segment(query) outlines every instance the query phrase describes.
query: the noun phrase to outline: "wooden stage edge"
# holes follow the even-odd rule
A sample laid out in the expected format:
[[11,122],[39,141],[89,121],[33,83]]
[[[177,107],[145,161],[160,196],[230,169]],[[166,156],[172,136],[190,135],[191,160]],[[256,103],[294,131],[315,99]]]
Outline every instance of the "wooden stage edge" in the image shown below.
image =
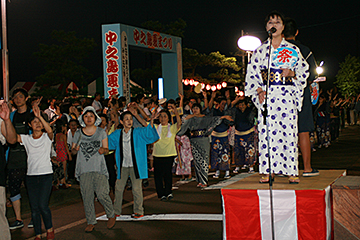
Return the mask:
[[[273,183],[273,190],[307,190],[311,189],[316,190],[322,190],[335,182],[339,178],[346,175],[346,170],[319,170],[320,174],[319,176],[309,177],[302,177],[302,172],[304,171],[299,171],[300,179],[300,184],[289,184],[288,177],[275,176],[275,179]],[[269,189],[269,184],[263,184],[259,183],[260,175],[258,174],[254,174],[250,176],[240,180],[221,189],[243,189],[260,190],[264,190]]]

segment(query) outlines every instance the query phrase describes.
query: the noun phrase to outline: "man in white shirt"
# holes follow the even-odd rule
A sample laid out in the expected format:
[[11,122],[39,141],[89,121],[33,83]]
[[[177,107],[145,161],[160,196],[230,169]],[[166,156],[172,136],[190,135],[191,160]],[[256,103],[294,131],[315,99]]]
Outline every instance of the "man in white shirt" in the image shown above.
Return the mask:
[[102,113],[103,107],[101,103],[100,104],[100,100],[101,96],[100,93],[96,92],[98,93],[95,93],[95,97],[93,102],[92,104],[92,108],[93,106],[97,114]]

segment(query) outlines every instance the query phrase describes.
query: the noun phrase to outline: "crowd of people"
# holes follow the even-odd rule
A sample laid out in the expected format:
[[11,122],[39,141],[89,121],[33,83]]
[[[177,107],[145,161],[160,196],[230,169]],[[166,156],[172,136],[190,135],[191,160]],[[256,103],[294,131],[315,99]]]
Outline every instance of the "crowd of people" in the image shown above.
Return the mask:
[[[3,116],[7,109],[3,106],[0,117],[12,126],[17,140],[14,144],[8,134],[3,134],[8,142],[7,165],[4,161],[3,171],[8,171],[3,185],[7,187],[16,218],[15,222],[10,223],[10,229],[22,228],[24,224],[21,216],[20,187],[25,182],[31,205],[32,218],[28,227],[33,227],[37,238],[41,237],[41,217],[45,225],[48,239],[52,239],[54,235],[51,218],[51,212],[48,206],[51,191],[70,188],[72,184],[79,184],[88,225],[85,231],[92,232],[96,223],[94,204],[94,197],[103,205],[109,219],[108,228],[115,226],[115,218],[121,215],[123,191],[130,180],[134,199],[134,218],[144,217],[142,189],[144,180],[148,180],[149,172],[153,172],[158,198],[162,201],[168,201],[174,198],[172,191],[173,174],[179,175],[180,181],[193,181],[194,172],[200,189],[208,185],[209,166],[216,171],[214,178],[220,178],[220,171],[225,171],[224,178],[230,178],[231,159],[238,167],[233,171],[238,173],[240,167],[250,167],[249,171],[253,173],[256,159],[255,112],[252,104],[244,97],[238,96],[231,100],[229,91],[208,93],[204,92],[199,96],[187,99],[181,94],[174,100],[150,98],[140,95],[132,98],[127,105],[124,98],[114,96],[108,100],[81,101],[76,99],[48,100],[36,97],[29,99],[28,93],[20,88],[14,91],[8,108],[8,116]],[[110,191],[115,192],[114,204],[109,195]],[[237,148],[231,148],[237,143]]]
[[[132,218],[140,218],[144,216],[142,188],[149,176],[149,172],[153,172],[157,195],[160,201],[170,201],[175,197],[172,192],[173,174],[177,175],[180,181],[197,181],[197,188],[208,187],[209,168],[214,171],[213,178],[228,178],[242,170],[253,174],[259,166],[260,183],[269,183],[277,174],[288,175],[290,184],[299,184],[298,147],[302,155],[304,163],[303,177],[319,176],[319,171],[311,167],[311,150],[315,151],[315,138],[318,148],[329,147],[331,141],[336,141],[340,131],[345,125],[345,115],[349,125],[357,123],[357,117],[360,111],[360,96],[344,100],[333,90],[320,94],[319,102],[313,107],[310,101],[310,84],[315,63],[311,51],[294,40],[298,32],[294,20],[285,20],[281,14],[274,12],[267,16],[265,23],[266,29],[272,36],[257,49],[248,65],[244,95],[237,95],[229,90],[191,94],[186,98],[180,93],[177,99],[158,99],[140,94],[131,98],[128,104],[124,97],[114,96],[103,100],[98,92],[93,98],[44,99],[40,97],[29,98],[28,94],[22,87],[13,91],[10,104],[3,102],[0,107],[0,141],[4,147],[0,147],[0,205],[0,235],[10,237],[9,229],[23,228],[24,224],[21,215],[21,199],[20,188],[25,181],[31,208],[31,221],[28,227],[34,227],[36,239],[41,239],[41,218],[44,223],[48,239],[55,239],[51,213],[48,205],[51,191],[68,188],[79,183],[87,222],[86,232],[92,232],[96,223],[94,204],[95,197],[103,206],[108,218],[107,228],[113,228],[117,217],[121,215],[124,189],[130,182],[134,200]],[[278,48],[294,51],[292,65],[273,64],[268,70],[269,48],[274,60],[280,54]],[[16,221],[8,224],[5,215],[6,189],[14,210]],[[114,203],[108,194],[112,191],[115,195]]]

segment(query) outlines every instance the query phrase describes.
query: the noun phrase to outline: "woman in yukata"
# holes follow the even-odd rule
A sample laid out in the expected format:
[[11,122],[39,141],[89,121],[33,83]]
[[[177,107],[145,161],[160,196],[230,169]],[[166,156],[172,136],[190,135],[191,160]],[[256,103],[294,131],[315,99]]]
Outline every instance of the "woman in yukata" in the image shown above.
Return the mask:
[[191,148],[195,166],[196,179],[198,183],[197,187],[207,187],[208,180],[209,162],[209,155],[210,147],[209,136],[216,126],[220,124],[223,119],[233,121],[231,117],[227,115],[224,116],[208,117],[202,114],[201,113],[201,104],[195,103],[192,107],[193,114],[187,116],[185,121],[177,135],[181,136],[185,134],[190,131],[190,137]]
[[[306,85],[306,80],[309,76],[308,65],[296,46],[284,40],[281,33],[284,29],[284,18],[279,12],[272,12],[265,18],[265,26],[268,33],[272,32],[272,43],[270,47],[270,38],[265,41],[260,47],[256,49],[248,65],[247,70],[245,89],[245,95],[250,96],[258,110],[259,122],[258,128],[259,134],[259,171],[262,176],[259,183],[268,183],[270,171],[269,159],[271,163],[271,171],[272,177],[276,174],[281,174],[289,176],[289,183],[299,183],[298,173],[297,122],[297,112],[301,110],[302,106],[303,90]],[[270,76],[267,99],[267,110],[268,114],[266,118],[267,127],[263,120],[263,113],[266,94],[266,87],[268,74]],[[269,60],[269,48],[271,48],[270,65],[270,70],[268,73]],[[266,140],[269,135],[269,141]]]

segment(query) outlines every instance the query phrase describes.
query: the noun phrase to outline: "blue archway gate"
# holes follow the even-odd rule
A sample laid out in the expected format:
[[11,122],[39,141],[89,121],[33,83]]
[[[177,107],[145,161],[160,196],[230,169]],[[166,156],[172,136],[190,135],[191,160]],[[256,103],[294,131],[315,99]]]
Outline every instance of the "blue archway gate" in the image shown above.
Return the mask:
[[164,97],[175,99],[178,95],[178,91],[182,92],[182,61],[181,38],[153,31],[135,27],[122,24],[111,24],[107,25],[102,25],[102,29],[104,78],[104,95],[106,99],[112,95],[119,94],[126,97],[128,103],[130,99],[130,85],[129,62],[129,46],[133,46],[152,50],[161,53],[162,65],[162,77],[164,80]]

